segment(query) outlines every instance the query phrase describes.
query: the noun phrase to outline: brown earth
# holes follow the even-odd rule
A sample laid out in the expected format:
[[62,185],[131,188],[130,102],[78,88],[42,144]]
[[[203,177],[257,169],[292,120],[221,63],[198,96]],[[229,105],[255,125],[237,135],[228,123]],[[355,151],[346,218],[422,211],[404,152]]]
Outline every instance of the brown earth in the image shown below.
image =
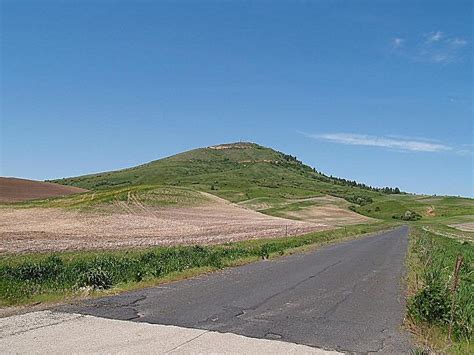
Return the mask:
[[340,226],[374,222],[375,220],[369,217],[364,216],[337,206],[325,205],[327,206],[310,206],[298,211],[289,211],[284,214],[289,217],[311,222],[316,222],[334,226]]
[[461,231],[472,232],[474,232],[474,222],[468,222],[466,223],[462,223],[450,225],[449,226],[457,229]]
[[16,202],[37,199],[43,199],[53,197],[63,196],[88,191],[81,188],[61,185],[59,184],[24,179],[0,177],[0,202]]
[[431,206],[427,208],[427,212],[426,212],[428,216],[433,217],[437,216],[436,215],[436,214],[435,210],[433,206]]
[[[368,223],[375,222],[375,219],[361,215],[348,209],[349,203],[343,199],[333,196],[326,195],[322,196],[293,200],[288,200],[279,204],[277,207],[283,207],[278,211],[278,215],[284,218],[300,220],[309,222],[322,223],[334,227],[355,224]],[[265,212],[265,210],[274,207],[271,203],[257,199],[240,202],[239,205],[255,210],[259,210]],[[284,210],[285,206],[300,202],[311,202],[315,205],[306,206],[296,210]]]
[[22,209],[4,208],[0,209],[0,254],[92,249],[100,249],[142,247],[158,245],[199,244],[212,244],[251,239],[298,235],[313,231],[318,231],[332,228],[329,224],[298,221],[269,216],[237,206],[221,199],[215,198],[211,205],[182,208],[170,208],[129,205],[125,209],[114,208],[106,212],[83,212],[52,208],[26,208]]

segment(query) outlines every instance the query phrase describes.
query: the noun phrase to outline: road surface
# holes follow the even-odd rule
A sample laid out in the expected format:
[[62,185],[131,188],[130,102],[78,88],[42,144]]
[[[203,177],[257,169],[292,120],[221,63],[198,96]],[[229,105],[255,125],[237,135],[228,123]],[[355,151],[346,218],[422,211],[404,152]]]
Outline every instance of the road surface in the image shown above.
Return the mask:
[[90,315],[113,319],[164,325],[168,325],[240,335],[253,338],[269,339],[345,352],[367,353],[372,352],[395,353],[407,353],[410,348],[408,336],[401,329],[404,313],[404,303],[402,279],[408,240],[408,227],[402,227],[393,231],[325,247],[318,250],[294,255],[270,261],[263,261],[161,286],[83,302],[79,304],[60,307],[57,311]]

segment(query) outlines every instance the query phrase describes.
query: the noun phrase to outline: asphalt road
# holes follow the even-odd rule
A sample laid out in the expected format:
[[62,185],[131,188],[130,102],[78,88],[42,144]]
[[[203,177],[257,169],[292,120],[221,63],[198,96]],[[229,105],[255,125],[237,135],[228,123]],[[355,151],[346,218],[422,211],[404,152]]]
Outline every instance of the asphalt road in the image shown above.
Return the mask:
[[256,338],[273,339],[346,352],[366,353],[371,352],[396,353],[406,353],[410,350],[408,337],[401,328],[404,312],[404,304],[402,280],[408,240],[408,227],[402,227],[393,231],[322,248],[315,251],[293,255],[272,261],[263,261],[161,286],[61,307],[60,310],[108,318],[177,326],[232,333]]

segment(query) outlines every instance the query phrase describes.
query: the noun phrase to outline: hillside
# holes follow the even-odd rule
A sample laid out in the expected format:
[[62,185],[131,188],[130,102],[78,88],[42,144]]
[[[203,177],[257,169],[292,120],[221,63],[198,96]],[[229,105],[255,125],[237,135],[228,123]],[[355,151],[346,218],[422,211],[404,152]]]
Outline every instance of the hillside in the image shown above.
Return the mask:
[[16,202],[37,199],[43,199],[62,196],[86,192],[87,190],[78,187],[68,186],[46,182],[15,178],[0,177],[0,202]]
[[[53,182],[97,191],[120,188],[146,185],[177,186],[210,193],[233,202],[264,213],[287,218],[309,220],[308,211],[316,207],[339,208],[347,211],[351,210],[363,215],[378,219],[404,219],[407,212],[412,210],[414,220],[418,219],[438,221],[443,218],[452,223],[470,221],[474,215],[474,200],[468,198],[425,196],[402,193],[396,188],[374,188],[357,182],[325,175],[299,161],[296,157],[253,143],[241,142],[196,149],[135,167],[122,170],[56,180]],[[324,195],[340,198],[331,200],[325,202]]]
[[198,190],[208,192],[233,202],[240,202],[252,199],[266,199],[281,200],[319,196],[327,194],[344,198],[349,201],[358,202],[370,201],[371,197],[380,196],[381,193],[346,184],[318,173],[312,168],[298,161],[295,157],[252,143],[236,143],[196,149],[132,168],[116,171],[56,180],[57,183],[95,190],[107,189],[111,187],[141,185],[165,185],[189,187]]

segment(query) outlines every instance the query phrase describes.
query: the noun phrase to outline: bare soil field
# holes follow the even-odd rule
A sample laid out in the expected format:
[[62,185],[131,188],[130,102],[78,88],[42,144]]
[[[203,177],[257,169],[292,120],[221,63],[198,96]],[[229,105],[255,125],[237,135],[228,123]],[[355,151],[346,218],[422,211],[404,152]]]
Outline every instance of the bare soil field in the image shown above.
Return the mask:
[[464,223],[449,225],[449,226],[457,229],[463,231],[470,232],[474,232],[474,222],[466,222],[468,223]]
[[48,198],[68,195],[77,193],[86,192],[87,190],[80,188],[45,182],[24,179],[0,177],[0,202],[16,202],[37,199],[44,199]]
[[[332,226],[339,226],[375,222],[373,218],[367,217],[352,211],[347,208],[350,204],[342,198],[326,195],[323,196],[313,197],[282,202],[274,204],[258,198],[241,202],[239,205],[255,210],[259,210],[265,212],[266,209],[276,207],[277,215],[284,218],[300,220],[310,222],[326,224]],[[290,207],[293,204],[305,203],[303,202],[311,202],[313,205],[305,206],[301,206],[295,210]]]
[[234,205],[214,197],[212,204],[196,207],[186,207],[170,208],[128,205],[121,209],[116,205],[108,211],[94,212],[83,212],[54,208],[33,208],[15,209],[6,207],[0,210],[0,254],[93,249],[104,249],[138,247],[161,245],[165,246],[181,244],[210,244],[269,237],[290,236],[333,228],[329,224],[298,221],[269,216]]
[[290,211],[286,212],[286,216],[310,222],[316,222],[334,226],[339,226],[374,222],[374,219],[356,213],[348,210],[343,209],[337,206],[325,205],[327,206],[311,206],[298,211]]

